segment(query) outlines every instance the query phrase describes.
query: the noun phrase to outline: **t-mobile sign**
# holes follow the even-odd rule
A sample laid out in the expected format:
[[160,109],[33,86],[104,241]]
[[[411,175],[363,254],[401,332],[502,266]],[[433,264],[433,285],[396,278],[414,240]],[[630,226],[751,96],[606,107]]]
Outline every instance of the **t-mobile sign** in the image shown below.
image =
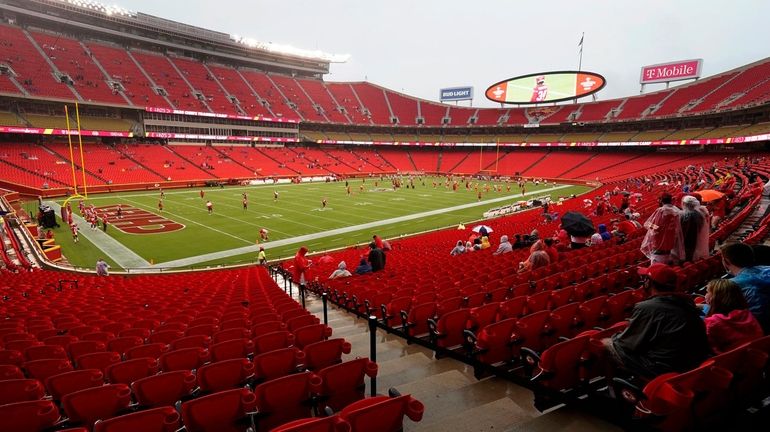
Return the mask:
[[641,68],[640,84],[647,84],[661,82],[666,82],[690,79],[699,78],[701,74],[703,59],[694,59],[647,66]]

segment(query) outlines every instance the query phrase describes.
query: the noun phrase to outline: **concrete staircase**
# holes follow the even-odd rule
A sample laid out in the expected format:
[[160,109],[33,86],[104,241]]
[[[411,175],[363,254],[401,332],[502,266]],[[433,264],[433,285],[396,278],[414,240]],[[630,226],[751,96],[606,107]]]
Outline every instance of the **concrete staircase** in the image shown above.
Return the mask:
[[[426,409],[422,421],[416,424],[405,418],[404,431],[436,432],[445,431],[518,431],[531,430],[554,431],[620,431],[621,429],[602,420],[575,410],[557,407],[544,414],[535,409],[532,391],[500,378],[494,377],[477,380],[474,376],[472,367],[450,358],[435,359],[432,351],[418,345],[409,345],[402,338],[378,329],[376,336],[377,361],[379,368],[377,379],[377,394],[386,394],[389,388],[394,387],[402,394],[410,394],[422,402]],[[329,325],[334,329],[333,337],[342,337],[352,344],[352,353],[343,356],[343,361],[359,357],[370,357],[370,335],[367,321],[329,304],[327,312]],[[323,304],[320,298],[310,294],[306,299],[306,308],[323,321]],[[296,285],[293,289],[293,297],[300,302]],[[367,396],[371,390],[370,382],[367,377]],[[284,282],[279,276],[278,283],[283,288]]]

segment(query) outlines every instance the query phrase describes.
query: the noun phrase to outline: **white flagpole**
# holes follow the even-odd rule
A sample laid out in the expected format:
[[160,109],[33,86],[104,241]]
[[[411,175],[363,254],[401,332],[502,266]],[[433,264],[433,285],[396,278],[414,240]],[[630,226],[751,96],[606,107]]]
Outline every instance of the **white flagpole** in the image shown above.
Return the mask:
[[584,33],[583,31],[579,44],[580,49],[579,52],[579,62],[578,71],[581,71],[582,69],[582,61],[583,49],[584,37]]

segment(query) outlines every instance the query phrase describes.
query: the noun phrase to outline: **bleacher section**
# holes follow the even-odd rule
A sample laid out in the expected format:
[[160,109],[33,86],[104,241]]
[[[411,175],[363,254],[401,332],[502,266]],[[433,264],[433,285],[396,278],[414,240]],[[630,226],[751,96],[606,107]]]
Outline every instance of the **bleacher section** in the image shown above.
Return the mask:
[[110,79],[120,83],[125,90],[124,93],[134,106],[141,107],[147,107],[170,108],[166,100],[155,92],[151,83],[124,49],[92,42],[85,44],[97,60],[110,76]]
[[227,95],[214,76],[209,73],[205,66],[197,61],[190,59],[174,57],[168,58],[178,69],[195,90],[201,93],[206,104],[213,112],[237,115],[241,114],[233,103],[227,99]]
[[[10,67],[15,73],[15,80],[32,96],[39,96],[59,99],[74,100],[75,96],[67,86],[56,79],[51,68],[22,30],[14,26],[0,25],[0,31],[2,31],[2,42],[0,42],[0,61]],[[7,83],[5,87],[9,90],[13,90]],[[11,93],[21,93],[16,90]]]
[[[266,431],[295,420],[346,424],[351,421],[364,431],[387,417],[395,425],[405,415],[418,422],[425,407],[410,396],[365,398],[364,378],[377,376],[377,364],[366,359],[343,358],[352,348],[344,338],[331,338],[333,329],[322,323],[279,288],[262,266],[245,269],[130,278],[78,276],[76,284],[60,290],[52,288],[62,276],[59,272],[45,271],[8,276],[7,282],[17,287],[41,287],[22,291],[2,286],[4,323],[0,335],[0,363],[3,373],[0,430],[39,430],[61,426],[60,417],[66,418],[66,425],[102,431],[125,430],[176,430],[183,425],[189,430],[237,430],[240,423],[257,425],[255,431]],[[316,399],[335,414],[327,419],[312,419]],[[181,400],[179,413],[172,405]],[[189,289],[193,286],[206,286],[205,290]]]
[[67,74],[71,80],[71,84],[86,102],[100,102],[125,105],[126,101],[119,93],[108,86],[104,75],[78,41],[61,36],[31,31],[30,34],[37,44],[62,73]]
[[168,57],[142,51],[132,51],[131,54],[144,71],[150,76],[155,84],[164,90],[173,106],[178,109],[200,112],[211,112],[205,103],[197,98],[193,93],[193,91],[172,65]]
[[237,98],[240,107],[247,115],[256,116],[271,116],[271,113],[262,105],[244,80],[242,76],[238,71],[225,66],[215,65],[207,65],[222,86],[233,96]]
[[[416,118],[421,115],[426,126],[442,126],[447,110],[450,118],[449,126],[466,126],[477,112],[476,126],[492,126],[507,114],[506,124],[520,126],[530,122],[523,109],[467,108],[422,101],[366,82],[346,83],[331,83],[245,69],[238,70],[226,65],[204,64],[197,60],[133,50],[129,56],[125,49],[95,41],[81,41],[59,34],[30,31],[30,38],[17,26],[2,26],[5,42],[0,48],[0,58],[14,70],[16,81],[32,95],[71,100],[77,99],[66,83],[59,82],[38,49],[42,50],[57,69],[71,78],[73,88],[83,100],[116,105],[166,107],[164,98],[157,95],[131,55],[158,86],[164,89],[175,108],[193,111],[241,114],[228,95],[236,97],[243,110],[250,115],[273,115],[286,118],[301,118],[306,122],[393,125],[392,116],[398,119],[401,126],[417,125]],[[769,60],[765,60],[692,83],[644,95],[592,103],[564,105],[540,121],[544,124],[557,124],[572,120],[583,122],[608,122],[687,115],[753,106],[770,100]],[[20,89],[7,77],[1,77],[0,91],[18,94]],[[107,79],[121,83],[123,89],[109,87]],[[347,117],[338,110],[338,106],[344,107]],[[260,99],[267,102],[269,109],[261,105]]]

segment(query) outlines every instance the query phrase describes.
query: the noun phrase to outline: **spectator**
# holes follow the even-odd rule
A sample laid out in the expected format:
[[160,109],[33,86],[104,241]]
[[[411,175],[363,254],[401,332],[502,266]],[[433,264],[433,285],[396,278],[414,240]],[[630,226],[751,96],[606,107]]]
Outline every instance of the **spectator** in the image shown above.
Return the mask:
[[616,235],[620,235],[624,237],[628,237],[631,234],[637,231],[641,226],[633,219],[633,215],[630,213],[626,213],[624,216],[624,220],[618,223],[614,233]]
[[372,268],[372,272],[376,272],[384,269],[386,259],[385,254],[382,249],[377,247],[376,243],[372,242],[369,246],[370,247],[370,251],[368,255],[368,260]]
[[570,248],[574,250],[580,249],[586,247],[589,240],[590,240],[590,236],[579,236],[571,235],[569,236],[570,240]]
[[725,269],[733,276],[732,281],[740,287],[750,310],[761,326],[765,334],[770,334],[770,286],[770,266],[764,266],[756,265],[752,248],[744,243],[733,243],[725,246],[721,249],[722,259]]
[[260,246],[258,256],[258,264],[264,266],[268,265],[267,264],[266,254],[264,248],[265,247]]
[[294,260],[294,282],[298,283],[303,290],[306,284],[306,283],[310,278],[309,272],[309,268],[312,264],[312,261],[306,258],[308,250],[305,246],[302,246],[295,255]]
[[338,267],[329,277],[329,279],[332,279],[348,277],[352,275],[347,269],[345,261],[341,261],[338,265]]
[[703,213],[697,209],[701,206],[696,197],[690,196],[685,196],[682,200],[683,209],[680,218],[684,250],[684,261],[693,261],[707,257],[709,254],[709,229]]
[[463,240],[458,240],[457,244],[456,245],[452,250],[450,253],[451,256],[454,256],[459,255],[465,253],[465,249],[466,249],[462,241]]
[[465,252],[472,252],[474,251],[474,247],[472,242],[471,241],[467,241],[465,244]]
[[355,274],[359,275],[368,273],[372,272],[372,268],[365,257],[362,257],[358,266],[355,270]]
[[493,254],[494,255],[499,255],[509,253],[513,251],[512,245],[511,244],[508,239],[508,235],[503,235],[500,239],[500,244],[498,248]]
[[603,241],[607,241],[611,240],[612,236],[612,235],[607,229],[607,228],[606,224],[599,224],[598,227],[598,233],[601,237]]
[[684,258],[684,249],[680,221],[679,223],[680,210],[672,204],[673,197],[667,193],[663,193],[659,199],[660,207],[653,212],[649,219],[645,222],[644,227],[648,230],[641,246],[641,251],[651,260],[651,264],[659,263],[668,264],[673,264],[678,260]]
[[543,240],[545,246],[545,250],[549,257],[549,263],[557,263],[559,259],[559,255],[558,251],[554,245],[554,242],[552,238],[547,238]]
[[519,263],[518,272],[522,273],[546,266],[551,262],[548,254],[545,250],[545,243],[539,240],[532,245],[530,249],[530,255],[526,261]]
[[590,245],[592,246],[601,244],[603,241],[602,235],[598,232],[595,233],[590,236]]
[[491,247],[491,245],[489,241],[489,237],[485,235],[481,237],[480,249],[485,250],[483,249],[487,249]]
[[377,235],[373,235],[372,240],[379,249],[384,249],[382,239]]
[[636,376],[651,378],[667,372],[682,372],[697,366],[707,357],[709,350],[705,327],[699,311],[690,297],[684,294],[675,293],[677,274],[668,265],[656,263],[647,268],[639,268],[639,275],[646,276],[644,286],[651,293],[649,298],[635,305],[628,327],[622,332],[602,341],[613,361]]
[[706,330],[709,342],[713,352],[717,354],[725,352],[752,340],[763,337],[763,330],[753,315],[748,309],[748,305],[739,286],[729,279],[716,279],[707,283],[706,302],[709,306],[709,310],[705,319]]
[[108,276],[108,269],[111,267],[101,258],[99,258],[96,263],[96,274],[99,276]]

